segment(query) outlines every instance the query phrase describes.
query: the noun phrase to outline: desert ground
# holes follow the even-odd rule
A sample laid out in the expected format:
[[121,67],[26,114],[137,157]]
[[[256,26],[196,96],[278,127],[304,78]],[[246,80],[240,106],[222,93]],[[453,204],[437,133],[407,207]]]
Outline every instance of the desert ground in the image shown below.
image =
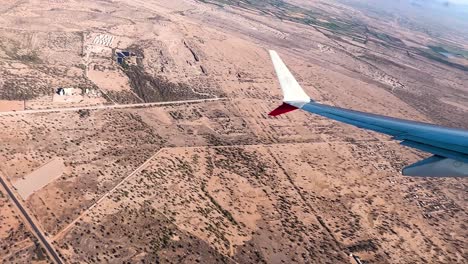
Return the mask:
[[[453,127],[468,128],[468,35],[466,31],[425,24],[386,12],[379,12],[356,1],[331,1],[269,0],[265,1],[221,0],[116,0],[112,1],[44,0],[23,1],[5,0],[0,7],[0,174],[59,257],[55,259],[4,189],[0,189],[0,262],[8,263],[358,263],[349,254],[357,256],[365,263],[466,263],[467,180],[462,178],[423,178],[402,176],[400,172],[403,167],[430,155],[403,146],[385,136],[298,111],[274,118],[267,114],[281,103],[281,92],[267,51],[272,48],[278,52],[306,91],[314,100],[342,107]],[[117,54],[123,51],[130,52],[119,64]]]

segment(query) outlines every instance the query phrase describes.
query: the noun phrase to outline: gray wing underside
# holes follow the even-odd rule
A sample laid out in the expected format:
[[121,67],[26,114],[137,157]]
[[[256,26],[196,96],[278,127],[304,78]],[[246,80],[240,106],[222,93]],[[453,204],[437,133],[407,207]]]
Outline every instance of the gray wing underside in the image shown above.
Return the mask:
[[322,104],[312,101],[302,106],[303,110],[361,128],[367,129],[392,136],[395,140],[399,140],[402,145],[418,149],[422,151],[434,154],[434,156],[409,166],[403,170],[403,174],[415,176],[468,176],[468,132],[465,130],[442,127],[434,125],[378,115],[345,109]]

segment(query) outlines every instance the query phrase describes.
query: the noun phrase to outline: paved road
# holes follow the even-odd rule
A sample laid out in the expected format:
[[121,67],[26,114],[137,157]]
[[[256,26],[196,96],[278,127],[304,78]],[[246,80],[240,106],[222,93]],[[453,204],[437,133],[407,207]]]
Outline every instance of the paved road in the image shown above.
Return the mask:
[[61,112],[65,112],[83,110],[90,110],[113,109],[134,108],[159,106],[168,105],[190,103],[195,103],[224,100],[226,100],[229,98],[210,98],[208,99],[200,99],[177,101],[160,102],[148,103],[126,104],[100,105],[92,106],[73,107],[65,108],[42,109],[32,110],[10,111],[0,112],[0,116],[10,115],[25,114],[42,113]]
[[58,264],[62,264],[63,263],[59,256],[52,246],[41,231],[35,224],[33,220],[31,218],[28,213],[24,208],[21,203],[16,197],[2,177],[0,175],[0,182],[8,194],[15,204],[19,209],[32,228],[36,235],[36,236],[41,242],[44,246],[49,255],[50,256],[51,256],[54,262]]

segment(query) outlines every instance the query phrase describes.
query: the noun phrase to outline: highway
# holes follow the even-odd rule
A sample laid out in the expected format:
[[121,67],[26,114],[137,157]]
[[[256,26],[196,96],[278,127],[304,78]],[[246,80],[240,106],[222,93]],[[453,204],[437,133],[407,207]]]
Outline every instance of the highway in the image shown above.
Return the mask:
[[215,101],[219,101],[228,100],[228,98],[211,98],[207,99],[198,99],[178,101],[157,102],[151,103],[122,104],[103,105],[87,106],[83,106],[63,108],[43,109],[13,111],[0,112],[0,116],[12,115],[25,114],[44,113],[61,112],[66,112],[84,110],[92,110],[113,109],[136,108],[141,108],[148,107],[169,105],[189,103],[195,103]]
[[41,243],[45,248],[48,253],[48,255],[52,258],[54,262],[58,264],[62,264],[63,263],[59,256],[40,229],[37,226],[24,208],[22,204],[16,197],[9,187],[4,179],[0,175],[0,182],[4,188],[7,192],[9,196],[23,215],[24,217],[32,228],[36,236],[40,241]]

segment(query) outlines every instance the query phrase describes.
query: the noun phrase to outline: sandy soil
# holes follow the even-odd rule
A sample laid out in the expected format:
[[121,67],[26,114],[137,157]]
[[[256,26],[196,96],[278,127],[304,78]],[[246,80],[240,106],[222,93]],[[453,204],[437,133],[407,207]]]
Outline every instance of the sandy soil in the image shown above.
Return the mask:
[[88,70],[87,73],[88,78],[92,81],[99,87],[104,90],[111,91],[129,91],[130,89],[128,78],[123,74],[118,72],[112,71],[106,71],[108,70],[103,71],[93,70],[93,65],[90,65],[91,69]]
[[24,101],[14,101],[4,100],[0,100],[0,111],[11,111],[24,110]]

